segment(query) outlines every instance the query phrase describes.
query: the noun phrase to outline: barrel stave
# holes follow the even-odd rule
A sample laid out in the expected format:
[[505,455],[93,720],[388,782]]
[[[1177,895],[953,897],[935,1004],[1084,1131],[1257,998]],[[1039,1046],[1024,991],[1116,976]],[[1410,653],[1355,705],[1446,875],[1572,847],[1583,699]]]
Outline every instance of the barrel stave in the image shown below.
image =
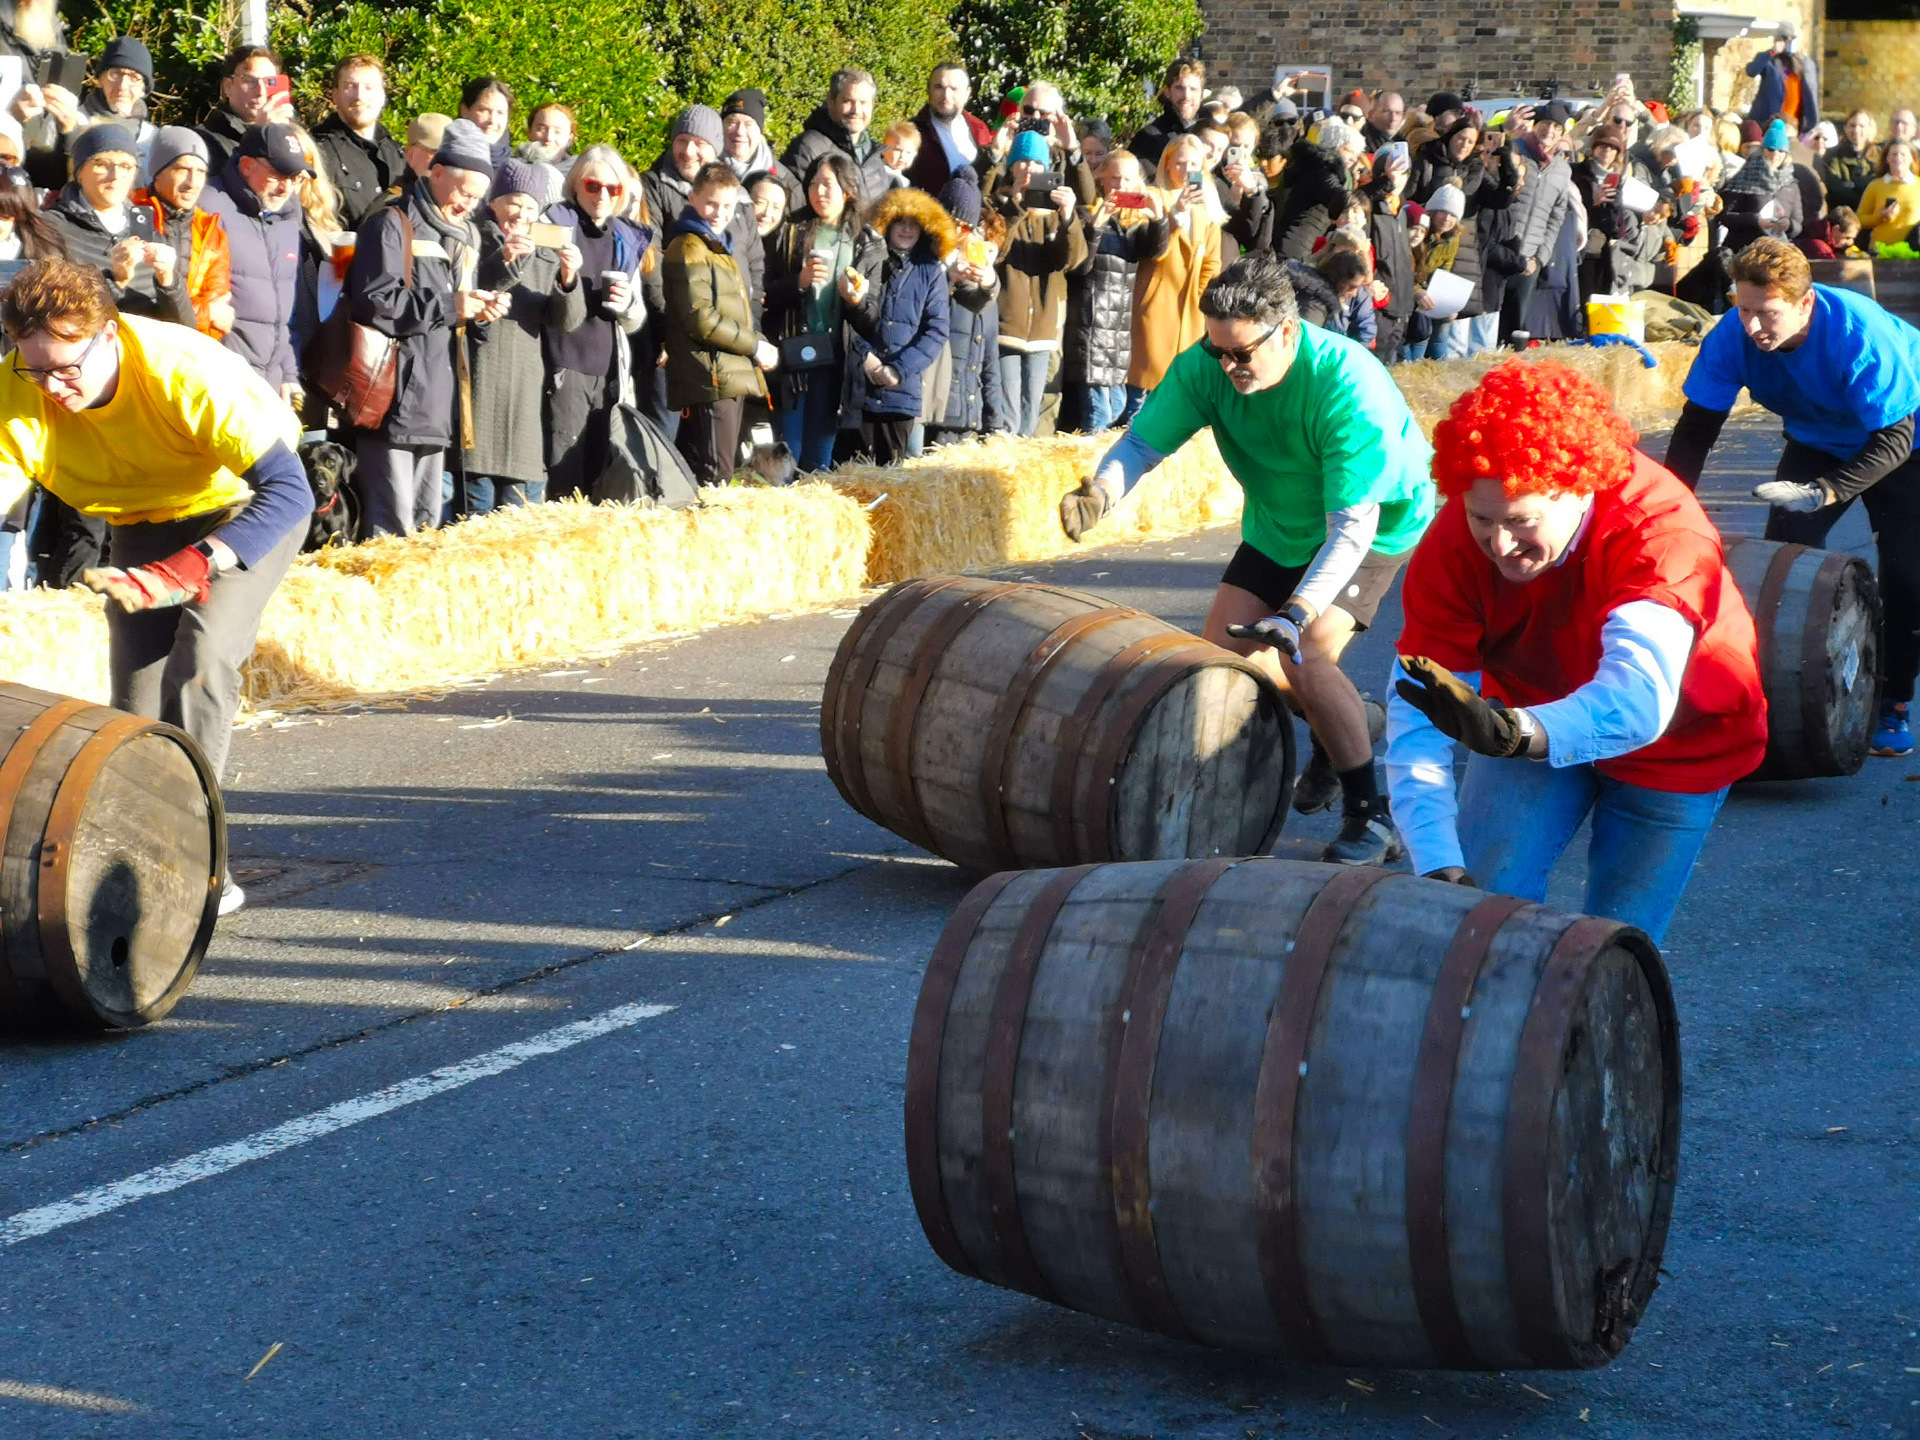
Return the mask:
[[45,1019],[61,1013],[62,1006],[50,982],[40,926],[38,899],[45,823],[59,786],[70,765],[93,734],[95,726],[113,715],[103,711],[99,720],[90,723],[84,711],[46,737],[15,790],[0,862],[0,941],[4,941],[4,959],[29,1018]]
[[1320,868],[1248,859],[1216,881],[1190,927],[1171,990],[1154,1065],[1150,1137],[1154,1227],[1160,1264],[1180,1315],[1196,1338],[1230,1349],[1278,1355],[1285,1348],[1266,1296],[1260,1260],[1260,1223],[1248,1184],[1253,1162],[1254,1104],[1266,1041],[1267,1017],[1278,995],[1299,918],[1326,880]]
[[1411,879],[1389,879],[1362,896],[1342,930],[1321,989],[1295,1125],[1296,1189],[1301,1202],[1300,1241],[1310,1305],[1333,1354],[1410,1365],[1431,1364],[1434,1356],[1415,1298],[1408,1244],[1405,1141],[1418,1053],[1406,1038],[1422,1034],[1440,965],[1462,920],[1481,898],[1480,892]]

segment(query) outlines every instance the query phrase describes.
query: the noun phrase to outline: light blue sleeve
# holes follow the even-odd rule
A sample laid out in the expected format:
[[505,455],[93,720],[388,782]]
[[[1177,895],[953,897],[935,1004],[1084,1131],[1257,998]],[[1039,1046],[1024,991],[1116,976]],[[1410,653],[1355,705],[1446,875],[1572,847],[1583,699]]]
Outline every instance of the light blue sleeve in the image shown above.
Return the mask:
[[[1454,742],[1421,711],[1400,696],[1395,682],[1408,678],[1396,658],[1388,683],[1387,750],[1385,765],[1394,822],[1409,852],[1414,873],[1424,875],[1452,866],[1464,866],[1457,825],[1458,804],[1453,774]],[[1477,690],[1482,676],[1479,671],[1459,673],[1459,680]]]
[[1563,699],[1526,708],[1547,736],[1549,763],[1560,768],[1613,758],[1644,748],[1665,732],[1677,708],[1681,683],[1696,637],[1692,624],[1675,609],[1643,599],[1621,605],[1607,618],[1602,631],[1603,653],[1594,678]]
[[1164,460],[1165,455],[1149,446],[1130,428],[1110,449],[1095,469],[1095,481],[1106,493],[1111,502],[1116,503],[1149,472]]

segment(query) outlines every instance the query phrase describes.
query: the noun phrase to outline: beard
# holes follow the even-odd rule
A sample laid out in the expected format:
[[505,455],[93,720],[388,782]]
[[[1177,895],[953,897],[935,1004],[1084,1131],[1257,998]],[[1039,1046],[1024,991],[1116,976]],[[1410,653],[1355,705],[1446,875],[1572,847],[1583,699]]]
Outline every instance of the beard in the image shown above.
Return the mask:
[[536,163],[551,165],[556,164],[565,154],[565,148],[559,143],[527,141],[520,146],[518,152],[520,158]]

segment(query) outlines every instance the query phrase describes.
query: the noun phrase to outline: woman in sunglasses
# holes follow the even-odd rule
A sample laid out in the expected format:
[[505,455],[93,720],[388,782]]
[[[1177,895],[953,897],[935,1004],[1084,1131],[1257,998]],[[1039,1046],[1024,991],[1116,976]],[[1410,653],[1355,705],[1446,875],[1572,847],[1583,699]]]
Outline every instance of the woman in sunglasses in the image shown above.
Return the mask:
[[647,317],[638,276],[654,238],[648,227],[623,218],[638,187],[619,152],[603,144],[582,150],[565,177],[563,202],[550,210],[550,222],[572,229],[572,245],[580,252],[579,283],[586,288],[586,320],[573,329],[549,328],[546,338],[549,378],[547,398],[547,499],[590,494],[608,461],[612,412],[631,361],[627,338],[639,330]]
[[[240,694],[240,669],[252,650],[263,609],[306,537],[313,496],[294,449],[299,429],[295,416],[242,359],[190,327],[120,313],[98,268],[51,257],[26,266],[0,298],[0,320],[15,347],[0,365],[0,405],[9,419],[0,436],[0,512],[35,482],[79,512],[110,522],[109,566],[84,571],[82,582],[106,596],[112,702],[117,708],[177,725],[199,742],[217,776],[227,757]],[[243,898],[229,880],[220,913],[237,908]]]
[[1434,511],[1429,447],[1386,369],[1360,344],[1302,322],[1282,260],[1260,254],[1238,260],[1210,283],[1199,301],[1205,336],[1176,357],[1125,435],[1061,506],[1063,528],[1076,540],[1118,503],[1135,482],[1209,425],[1223,458],[1245,492],[1241,544],[1222,578],[1202,631],[1205,638],[1258,661],[1294,699],[1312,729],[1314,753],[1295,790],[1295,808],[1311,813],[1343,800],[1343,827],[1323,857],[1339,864],[1384,864],[1401,851],[1374,777],[1369,721],[1360,694],[1338,664],[1352,636],[1366,628]]

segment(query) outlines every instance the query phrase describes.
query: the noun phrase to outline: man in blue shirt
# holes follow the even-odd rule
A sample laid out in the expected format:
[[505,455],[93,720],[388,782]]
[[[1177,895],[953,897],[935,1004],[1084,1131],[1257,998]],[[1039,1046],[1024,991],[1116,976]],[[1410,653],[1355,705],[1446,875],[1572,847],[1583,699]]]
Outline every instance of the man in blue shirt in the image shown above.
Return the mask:
[[1822,549],[1833,524],[1861,497],[1876,534],[1884,615],[1885,676],[1882,711],[1870,748],[1875,756],[1902,757],[1914,751],[1907,716],[1920,661],[1920,458],[1915,456],[1915,420],[1920,407],[1920,331],[1854,292],[1813,285],[1807,259],[1787,241],[1764,237],[1743,250],[1732,265],[1738,311],[1725,316],[1705,338],[1684,386],[1687,403],[1669,444],[1666,467],[1692,487],[1740,389],[1783,419],[1786,439],[1775,477],[1752,492],[1772,506],[1764,538]]

